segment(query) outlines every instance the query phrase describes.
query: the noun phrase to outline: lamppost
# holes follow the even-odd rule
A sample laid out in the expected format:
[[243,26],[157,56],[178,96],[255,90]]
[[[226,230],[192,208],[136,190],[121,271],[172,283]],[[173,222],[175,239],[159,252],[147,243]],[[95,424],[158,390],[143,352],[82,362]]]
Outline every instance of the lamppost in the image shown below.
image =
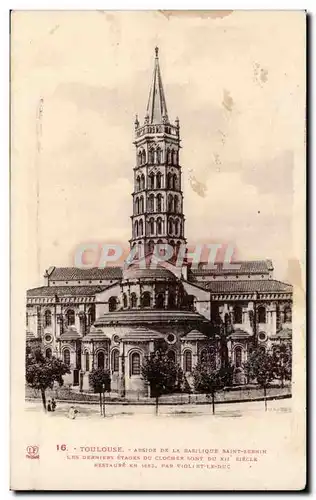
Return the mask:
[[103,382],[102,386],[103,398],[103,417],[105,417],[105,385]]

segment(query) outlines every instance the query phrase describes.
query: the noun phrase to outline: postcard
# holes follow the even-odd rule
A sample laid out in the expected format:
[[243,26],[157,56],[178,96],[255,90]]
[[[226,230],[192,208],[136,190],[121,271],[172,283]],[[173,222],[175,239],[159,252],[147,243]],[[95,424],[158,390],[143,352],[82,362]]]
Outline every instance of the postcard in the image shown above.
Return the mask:
[[306,483],[305,243],[306,99],[306,12],[295,11],[13,11],[11,15],[11,490],[163,490],[304,490]]

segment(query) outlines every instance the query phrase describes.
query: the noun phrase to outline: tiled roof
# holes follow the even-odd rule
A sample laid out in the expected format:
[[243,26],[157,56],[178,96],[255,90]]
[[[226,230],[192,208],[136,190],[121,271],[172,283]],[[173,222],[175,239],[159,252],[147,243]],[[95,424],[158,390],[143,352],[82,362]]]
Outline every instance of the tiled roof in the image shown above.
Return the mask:
[[236,328],[230,336],[230,338],[234,339],[247,338],[251,336],[251,334],[240,328]]
[[188,340],[192,341],[199,340],[207,340],[208,338],[207,336],[197,330],[192,330],[185,335],[181,337],[181,340]]
[[108,286],[98,286],[94,285],[88,286],[81,286],[44,286],[32,289],[27,290],[27,297],[37,297],[60,296],[90,296],[105,290]]
[[101,268],[96,267],[88,269],[83,269],[75,267],[54,267],[52,271],[49,274],[49,279],[52,281],[59,281],[82,280],[118,280],[122,278],[122,268],[117,266],[109,267]]
[[218,281],[203,283],[198,284],[212,293],[239,293],[268,292],[275,292],[292,293],[292,286],[286,283],[280,281],[274,280],[238,280],[230,281]]
[[70,327],[60,336],[60,340],[64,341],[67,340],[76,340],[80,338],[80,336],[76,329],[71,327]]
[[242,274],[266,274],[273,270],[273,266],[272,261],[268,259],[269,260],[247,261],[237,261],[231,262],[231,264],[240,265],[240,269],[227,269],[223,268],[223,262],[214,262],[218,269],[208,269],[207,266],[208,264],[204,262],[200,263],[198,268],[191,268],[190,271],[193,275],[218,275],[227,274],[231,275]]
[[98,326],[113,324],[117,323],[120,324],[138,324],[140,325],[148,323],[175,322],[199,322],[205,323],[209,321],[203,316],[193,311],[171,310],[140,309],[139,309],[132,309],[128,310],[125,310],[110,312],[96,319],[95,325]]
[[37,338],[32,332],[28,331],[26,333],[26,339],[27,341],[36,340]]
[[175,275],[167,269],[162,267],[157,267],[156,269],[146,268],[143,269],[138,267],[129,267],[128,269],[124,270],[123,275],[124,279],[131,279],[135,278],[139,279],[154,278],[152,279],[159,278],[167,278],[172,280],[176,279]]
[[160,333],[154,330],[149,329],[145,327],[141,327],[130,331],[125,337],[124,335],[124,340],[133,341],[147,341],[164,338],[164,336]]
[[106,341],[110,342],[110,340],[105,334],[102,329],[98,329],[92,326],[89,333],[83,337],[82,341]]
[[290,339],[292,336],[292,329],[288,328],[285,328],[276,333],[277,334],[273,337],[275,338],[286,339]]

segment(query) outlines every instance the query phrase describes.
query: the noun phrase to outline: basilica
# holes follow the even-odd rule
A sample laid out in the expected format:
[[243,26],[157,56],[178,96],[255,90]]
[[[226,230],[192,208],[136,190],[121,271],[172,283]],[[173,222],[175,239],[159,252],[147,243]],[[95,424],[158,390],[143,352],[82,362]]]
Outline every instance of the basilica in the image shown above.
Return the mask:
[[[178,249],[186,245],[181,178],[180,139],[180,125],[178,117],[173,122],[169,119],[159,64],[158,51],[156,47],[153,76],[146,113],[142,124],[136,117],[134,142],[136,151],[135,165],[133,169],[134,181],[130,247],[136,251],[136,258],[130,263],[121,267],[90,268],[68,267],[60,268],[52,266],[44,273],[45,285],[27,291],[26,326],[26,343],[40,345],[47,357],[56,356],[69,365],[71,373],[65,376],[65,383],[80,387],[84,391],[89,391],[89,373],[96,368],[109,369],[111,374],[111,391],[123,397],[135,394],[148,395],[148,388],[141,377],[141,367],[144,360],[163,341],[169,357],[181,367],[189,385],[193,388],[192,371],[199,360],[206,360],[214,367],[219,367],[223,360],[222,338],[225,338],[225,354],[234,367],[234,380],[236,384],[244,383],[243,366],[252,350],[259,345],[269,350],[283,342],[292,342],[292,286],[274,279],[272,260],[240,261],[238,270],[226,267],[221,262],[211,269],[204,261],[195,267],[185,258],[181,266],[175,264]],[[167,261],[160,261],[155,254],[156,246],[166,243],[172,246],[175,254]]]

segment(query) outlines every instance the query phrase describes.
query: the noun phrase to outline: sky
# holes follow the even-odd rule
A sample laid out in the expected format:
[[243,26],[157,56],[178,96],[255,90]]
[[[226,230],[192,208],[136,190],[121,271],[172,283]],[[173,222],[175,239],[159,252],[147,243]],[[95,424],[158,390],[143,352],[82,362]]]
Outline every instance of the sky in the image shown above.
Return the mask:
[[[145,114],[154,63],[154,48],[158,44],[161,71],[170,121],[180,120],[182,147],[180,157],[186,221],[185,235],[189,243],[232,243],[239,259],[273,259],[277,279],[290,280],[289,269],[296,258],[296,218],[301,206],[301,182],[304,166],[305,40],[305,17],[303,12],[266,11],[186,12],[157,11],[131,12],[100,11],[44,12],[13,12],[11,32],[11,105],[12,147],[11,164],[13,191],[12,204],[12,220],[26,237],[27,281],[29,287],[42,284],[42,277],[48,266],[73,266],[75,249],[80,245],[91,242],[120,242],[126,245],[131,235],[133,169],[135,165],[134,122],[136,113],[142,123]],[[202,191],[192,189],[192,178],[203,186]]]

